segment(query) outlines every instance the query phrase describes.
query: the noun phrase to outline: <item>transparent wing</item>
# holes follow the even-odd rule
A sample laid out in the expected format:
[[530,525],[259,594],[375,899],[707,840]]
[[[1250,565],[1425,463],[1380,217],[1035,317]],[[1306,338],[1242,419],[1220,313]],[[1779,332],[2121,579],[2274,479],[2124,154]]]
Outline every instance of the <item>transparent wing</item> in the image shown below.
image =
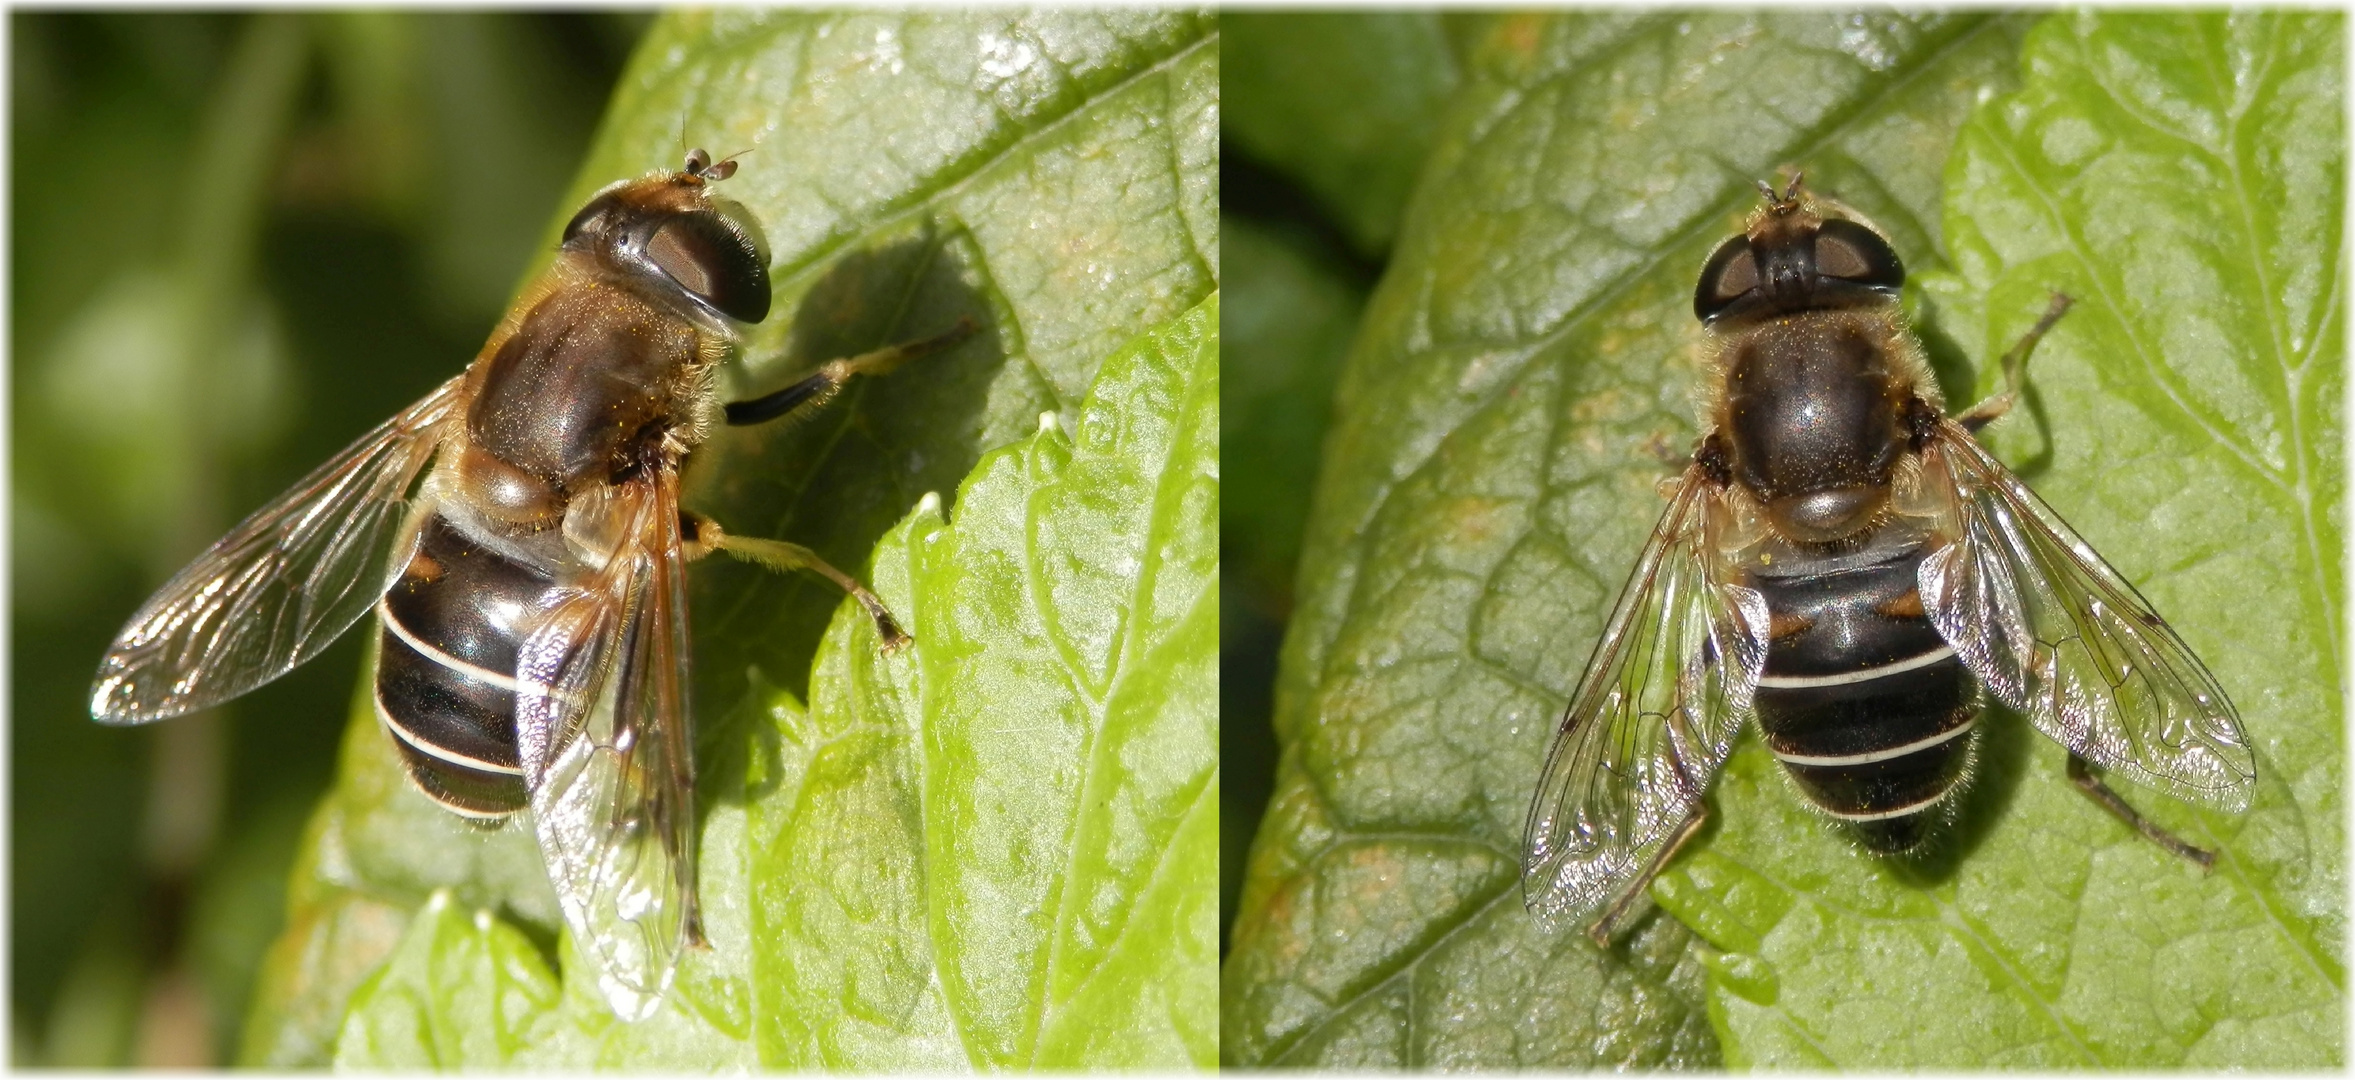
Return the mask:
[[524,645],[518,681],[532,689],[519,696],[518,729],[538,838],[553,886],[581,952],[597,965],[598,984],[619,1017],[633,1021],[653,1014],[670,984],[677,955],[684,942],[699,939],[694,882],[692,773],[686,703],[687,626],[675,472],[653,470],[623,488],[610,505],[631,538],[577,595],[560,603]]
[[1948,421],[1925,454],[1924,483],[1947,485],[1958,513],[1942,530],[1956,539],[1924,561],[1920,571],[1920,590],[1931,621],[1998,699],[2029,716],[2039,730],[2089,761],[2185,800],[2234,811],[2247,807],[2256,765],[2234,708],[2209,671],[2145,600],[2053,511],[1958,425]]
[[1688,471],[1629,579],[1555,737],[1529,813],[1524,840],[1524,899],[1530,911],[1551,928],[1580,920],[1602,909],[1651,861],[1695,808],[1753,710],[1752,699],[1767,648],[1768,614],[1762,597],[1746,587],[1711,580],[1712,541],[1707,523],[1711,489],[1696,469]]
[[120,632],[103,660],[92,689],[91,714],[104,724],[144,723],[213,706],[271,681],[324,649],[374,604],[400,570],[391,548],[404,535],[409,488],[432,460],[461,382],[453,379],[368,434],[239,525],[160,589]]

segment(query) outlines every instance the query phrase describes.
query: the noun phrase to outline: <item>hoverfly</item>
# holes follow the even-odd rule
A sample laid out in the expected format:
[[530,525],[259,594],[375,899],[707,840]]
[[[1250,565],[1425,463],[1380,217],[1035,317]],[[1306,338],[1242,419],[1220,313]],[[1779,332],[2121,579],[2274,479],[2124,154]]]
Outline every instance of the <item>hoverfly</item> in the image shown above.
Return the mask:
[[1524,830],[1524,900],[1549,925],[1599,915],[1589,932],[1603,946],[1632,903],[1707,817],[1703,796],[1739,734],[1752,720],[1802,795],[1879,855],[1909,852],[1947,820],[1972,769],[1977,721],[1986,695],[2021,713],[2070,752],[2070,776],[2079,789],[2153,841],[2206,867],[2214,858],[2145,820],[2089,770],[2088,762],[2179,798],[2232,811],[2245,809],[2255,777],[2255,760],[2224,691],[2168,624],[2052,510],[1978,443],[1972,434],[2014,405],[2031,349],[2069,307],[2063,295],[2002,360],[2006,390],[1951,417],[1897,301],[1905,272],[1887,237],[1838,204],[1811,196],[1795,175],[1782,193],[1761,181],[1766,203],[1703,266],[1693,308],[1705,328],[1706,427],[1589,660],[1547,756]]
[[818,405],[856,374],[879,374],[967,337],[970,321],[934,338],[833,361],[777,393],[720,407],[715,371],[772,305],[765,247],[749,211],[709,190],[736,168],[694,149],[680,170],[619,182],[598,193],[569,222],[552,266],[520,296],[468,369],[368,434],[239,525],[166,584],[126,625],[102,662],[92,693],[92,715],[105,724],[140,724],[217,705],[278,677],[321,651],[371,609],[381,616],[374,704],[416,787],[450,811],[488,827],[527,807],[563,914],[617,1015],[650,1016],[667,990],[681,945],[703,945],[696,888],[684,563],[713,551],[827,576],[864,606],[888,650],[909,640],[871,591],[797,544],[733,536],[679,506],[679,464],[720,422],[752,424]]

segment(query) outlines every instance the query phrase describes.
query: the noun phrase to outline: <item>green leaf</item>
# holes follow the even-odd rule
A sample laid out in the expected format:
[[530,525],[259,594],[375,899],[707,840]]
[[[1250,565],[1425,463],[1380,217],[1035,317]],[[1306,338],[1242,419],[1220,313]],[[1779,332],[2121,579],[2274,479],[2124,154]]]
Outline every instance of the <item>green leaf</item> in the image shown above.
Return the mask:
[[433,894],[383,968],[359,989],[337,1042],[338,1067],[419,1070],[465,1066],[500,1067],[510,1066],[526,1041],[527,1027],[555,1004],[561,989],[529,939],[485,909],[463,910],[447,889]]
[[[1689,445],[1695,366],[1689,300],[1696,268],[1757,200],[1750,182],[1789,162],[1882,223],[1915,269],[1936,266],[1941,169],[1956,132],[1980,98],[2014,78],[2022,18],[1712,13],[1505,16],[1471,24],[1465,76],[1413,198],[1388,272],[1369,305],[1341,385],[1303,556],[1301,591],[1279,678],[1276,725],[1285,748],[1274,799],[1254,853],[1224,975],[1222,1055],[1236,1065],[1710,1065],[1719,1059],[1696,938],[1677,921],[1653,915],[1607,956],[1577,935],[1544,936],[1523,913],[1517,881],[1522,820],[1544,751],[1601,622],[1661,507],[1652,486],[1667,473],[1646,445]],[[1825,858],[1862,865],[1863,856],[1841,849]]]
[[754,960],[779,980],[762,1036],[769,1058],[852,1066],[857,1044],[877,1037],[872,1017],[909,1017],[909,1036],[941,1044],[947,1058],[910,1058],[893,1064],[1208,1066],[1213,1056],[1216,941],[1216,568],[1218,399],[1216,298],[1107,362],[1068,439],[1055,427],[985,459],[965,486],[949,524],[929,502],[879,545],[876,586],[919,638],[911,658],[880,658],[863,623],[846,609],[819,660],[814,706],[804,718],[781,715],[763,780],[791,794],[755,806]]
[[[594,190],[616,178],[677,166],[683,140],[721,153],[753,148],[724,190],[763,223],[776,287],[775,313],[722,376],[729,398],[774,389],[825,360],[936,332],[970,316],[983,331],[955,350],[853,387],[807,423],[719,431],[688,464],[688,503],[738,532],[802,542],[855,571],[926,492],[951,491],[993,446],[1034,439],[1040,413],[1079,414],[1100,364],[1146,329],[1185,317],[1193,326],[1217,286],[1217,56],[1215,25],[1202,15],[1163,13],[683,13],[666,16],[648,33],[570,197],[548,235]],[[1123,878],[1140,834],[1177,853],[1216,821],[1142,835],[1148,817],[1085,818],[1113,848],[1052,876],[1096,891],[1053,926],[1073,941],[1036,958],[1039,980],[1028,999],[1003,995],[1008,960],[959,959],[1016,941],[1003,923],[924,925],[919,950],[899,959],[930,964],[937,951],[953,1026],[866,1008],[858,996],[906,973],[890,957],[826,940],[830,998],[865,1034],[798,1040],[784,1032],[788,972],[763,965],[751,942],[763,866],[750,830],[780,827],[761,756],[807,681],[825,718],[836,694],[811,663],[843,597],[826,585],[739,565],[698,564],[692,572],[704,899],[714,941],[735,942],[684,962],[671,1006],[643,1025],[618,1025],[577,979],[514,1063],[730,1066],[1104,1060],[1137,1054],[1168,1065],[1192,1045],[1161,1027],[1210,1028],[1204,1001],[1160,1002],[1183,979],[1139,983],[1139,960],[1182,971],[1173,957],[1091,936],[1113,923],[1189,927],[1190,887],[1208,912],[1212,858],[1170,856],[1147,883]],[[345,1002],[391,945],[378,928],[385,910],[410,913],[445,886],[466,910],[489,909],[546,955],[568,958],[551,894],[528,830],[462,826],[409,788],[370,714],[363,680],[335,793],[320,808],[290,898],[289,934],[265,968],[244,1057],[281,1066],[322,1064]],[[1190,652],[1137,628],[1131,650],[1097,657],[1082,686],[1088,737],[1002,745],[1004,781],[1042,799],[1062,777],[1110,777],[1088,754],[1134,753],[1120,765],[1138,777],[1184,763],[1122,741],[1135,728],[1161,733],[1162,714],[1099,695],[1180,678]],[[1037,536],[1028,554],[1045,574],[1112,562],[1117,528]],[[1056,632],[1087,641],[1129,625],[1101,592],[1058,598]],[[856,845],[885,841],[823,832],[813,878],[877,887]],[[1121,423],[1144,426],[1169,401],[1110,397],[1084,441]],[[1149,444],[1079,456],[1104,471],[1158,464]],[[1208,564],[1209,511],[1158,525],[1160,546],[1198,533]],[[978,634],[964,659],[982,671],[1014,638]],[[894,609],[923,638],[931,635],[906,590],[882,586]],[[929,853],[914,866],[945,876],[965,851]],[[955,639],[947,628],[893,665],[928,658]],[[919,818],[932,792],[888,805]],[[883,902],[870,894],[837,898],[855,912]],[[993,724],[1047,723],[1011,711]],[[1044,810],[1008,820],[1043,829]]]
[[1711,958],[1711,1004],[1731,1063],[1886,1068],[1986,1065],[2296,1069],[2344,1064],[2344,839],[2341,620],[2343,393],[2344,22],[2337,13],[2258,15],[2075,15],[2050,18],[2026,41],[2022,90],[1977,110],[1947,164],[1946,229],[1954,271],[1926,281],[1936,331],[1969,358],[1999,356],[2058,288],[2078,302],[2033,359],[2029,413],[1992,429],[1994,446],[2177,626],[2232,696],[2258,752],[2259,789],[2246,815],[2199,812],[2149,791],[2116,785],[2145,815],[2221,857],[2206,877],[2095,809],[2066,783],[2063,750],[1999,714],[1947,868],[1924,882],[1855,854],[1801,811],[1763,752],[1747,751],[1717,784],[1723,831],[1654,891],[1725,954]]
[[1232,54],[1226,84],[1237,104],[1228,112],[1227,131],[1247,154],[1292,178],[1312,195],[1362,254],[1378,254],[1390,245],[1420,164],[1429,150],[1459,76],[1436,12],[1266,12],[1240,11],[1221,16]]
[[238,1064],[251,1067],[325,1064],[331,1060],[349,999],[394,950],[411,913],[406,907],[344,892],[306,900],[290,899],[290,921],[262,960],[263,982],[252,1000]]

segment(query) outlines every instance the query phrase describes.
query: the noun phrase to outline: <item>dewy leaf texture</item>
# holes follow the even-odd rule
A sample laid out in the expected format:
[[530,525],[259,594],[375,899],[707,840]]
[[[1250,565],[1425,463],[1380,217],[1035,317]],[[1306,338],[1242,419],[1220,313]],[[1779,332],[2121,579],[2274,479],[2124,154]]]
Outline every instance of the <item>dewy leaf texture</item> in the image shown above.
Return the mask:
[[[604,182],[676,165],[685,145],[748,155],[722,189],[762,222],[776,286],[776,310],[722,377],[730,399],[776,388],[819,362],[973,321],[982,330],[956,350],[852,387],[808,422],[720,432],[688,465],[687,502],[738,533],[795,540],[874,581],[920,643],[886,659],[831,587],[711,559],[691,570],[706,918],[716,949],[688,956],[663,1012],[643,1025],[615,1023],[578,971],[527,829],[469,830],[408,788],[359,687],[339,785],[316,817],[291,889],[289,931],[271,954],[244,1054],[254,1064],[435,1064],[701,1068],[1202,1063],[1211,1053],[1215,846],[1213,696],[1215,529],[1218,39],[1211,19],[1188,13],[719,13],[668,14],[643,42],[556,227]],[[520,934],[562,994],[522,1011],[514,1047],[470,1035],[395,1046],[392,1032],[428,1029],[374,1011],[464,1001]],[[1019,537],[1014,549],[968,541],[973,564],[918,544],[922,556],[874,554],[927,492],[956,500],[926,511],[941,537]],[[505,928],[470,952],[432,945],[481,911]],[[1051,411],[1073,435],[1058,485],[1039,423]],[[960,483],[980,463],[1034,462],[1014,481]],[[486,1025],[490,1014],[466,1009],[434,1024]],[[1012,525],[962,501],[991,495]]]

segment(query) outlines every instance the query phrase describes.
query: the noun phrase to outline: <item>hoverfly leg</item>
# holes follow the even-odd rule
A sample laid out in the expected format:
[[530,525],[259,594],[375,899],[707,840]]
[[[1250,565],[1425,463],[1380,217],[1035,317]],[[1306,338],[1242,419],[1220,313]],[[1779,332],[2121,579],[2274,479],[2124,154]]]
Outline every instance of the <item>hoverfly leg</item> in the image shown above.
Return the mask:
[[1625,888],[1613,903],[1588,930],[1588,936],[1598,947],[1607,951],[1622,922],[1639,897],[1645,895],[1652,880],[1701,829],[1708,817],[1707,806],[1699,803],[1661,850]]
[[2074,300],[2065,294],[2054,292],[2046,312],[2000,360],[2005,382],[2004,390],[1980,402],[1955,418],[1961,425],[1974,433],[2008,412],[2016,403],[2023,389],[2025,363],[2035,346],[2069,309]]
[[2093,775],[2086,760],[2072,752],[2067,767],[2067,776],[2087,797],[2148,839],[2165,849],[2200,866],[2204,871],[2212,870],[2215,857],[2213,853],[2185,842],[2142,816],[2098,777]]
[[864,608],[874,622],[885,653],[894,652],[913,641],[879,599],[858,580],[829,564],[809,548],[779,540],[735,536],[724,531],[714,520],[699,514],[681,513],[683,546],[690,561],[717,550],[782,573],[805,569],[824,576],[846,592]]
[[927,339],[902,343],[844,359],[831,360],[809,376],[781,390],[756,398],[725,405],[726,423],[737,427],[775,419],[828,400],[855,375],[881,375],[915,359],[950,348],[971,335],[977,327],[969,316],[948,331]]

